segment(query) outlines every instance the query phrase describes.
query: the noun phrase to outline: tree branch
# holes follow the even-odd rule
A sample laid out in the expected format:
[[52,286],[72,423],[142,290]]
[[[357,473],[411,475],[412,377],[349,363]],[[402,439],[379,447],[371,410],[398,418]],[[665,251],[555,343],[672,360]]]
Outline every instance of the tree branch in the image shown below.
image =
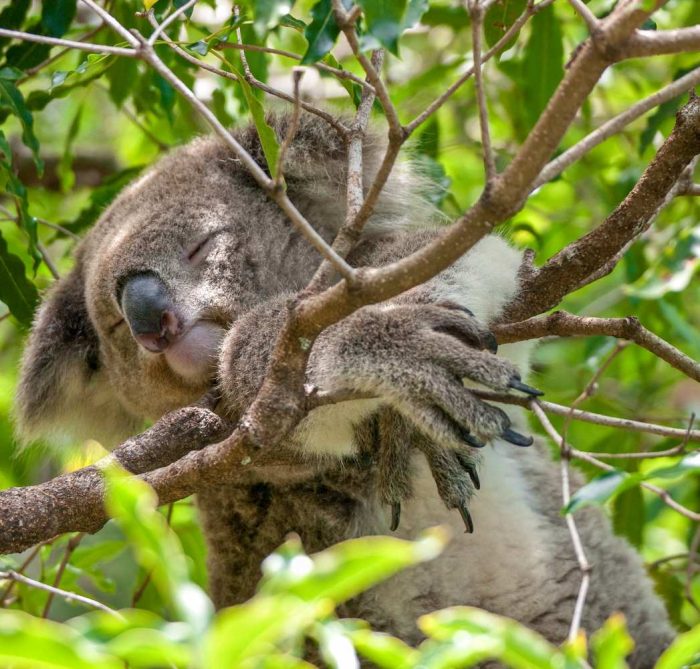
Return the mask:
[[507,343],[550,336],[579,336],[604,335],[632,341],[651,352],[694,380],[700,381],[700,364],[645,328],[636,317],[618,318],[602,318],[577,316],[561,310],[548,315],[532,318],[524,321],[498,325],[493,328],[499,343]]
[[654,216],[685,169],[700,151],[700,99],[693,97],[677,114],[675,127],[628,196],[601,225],[566,247],[547,261],[543,267],[524,272],[519,294],[506,310],[503,320],[508,322],[519,321],[543,312],[557,305],[563,297],[611,271],[625,246],[648,228]]
[[630,37],[621,53],[622,58],[630,58],[687,52],[700,51],[700,25],[695,26],[670,30],[637,30]]

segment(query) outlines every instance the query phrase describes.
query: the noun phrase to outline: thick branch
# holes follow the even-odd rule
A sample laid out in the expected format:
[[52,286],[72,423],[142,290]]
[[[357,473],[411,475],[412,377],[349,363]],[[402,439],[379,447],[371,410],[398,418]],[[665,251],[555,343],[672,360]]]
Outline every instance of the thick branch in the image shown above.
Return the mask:
[[674,185],[685,169],[700,151],[700,99],[693,97],[678,113],[675,127],[628,196],[601,225],[566,247],[552,258],[540,269],[525,273],[517,299],[507,308],[504,320],[509,322],[523,320],[554,307],[568,294],[591,282],[591,277],[599,278],[611,271],[624,248],[648,227]]
[[694,380],[700,381],[700,364],[648,330],[635,317],[619,318],[600,318],[576,316],[563,311],[558,311],[548,315],[529,319],[524,321],[496,326],[494,331],[500,343],[507,343],[529,339],[537,339],[548,336],[577,336],[604,335],[632,341],[645,348]]
[[70,531],[96,532],[108,519],[103,506],[103,480],[101,470],[109,461],[115,461],[130,472],[137,474],[167,465],[181,458],[190,451],[221,440],[230,433],[232,426],[206,408],[188,407],[167,414],[148,431],[127,441],[106,458],[95,465],[55,478],[45,483],[26,488],[11,488],[0,492],[0,554],[20,551],[45,539]]
[[671,30],[654,31],[650,30],[638,30],[632,35],[622,51],[622,57],[627,58],[660,55],[684,52],[692,52],[700,50],[700,25]]

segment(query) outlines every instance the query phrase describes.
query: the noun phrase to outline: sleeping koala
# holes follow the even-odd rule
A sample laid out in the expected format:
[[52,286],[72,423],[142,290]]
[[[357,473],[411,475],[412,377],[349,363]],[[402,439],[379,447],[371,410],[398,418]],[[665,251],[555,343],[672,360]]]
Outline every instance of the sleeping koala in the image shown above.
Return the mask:
[[[315,408],[287,438],[285,446],[295,464],[254,470],[241,482],[200,491],[198,501],[209,551],[211,591],[218,607],[241,601],[253,594],[261,560],[295,530],[311,552],[350,536],[396,531],[406,538],[433,524],[451,524],[456,538],[440,558],[398,576],[352,602],[345,611],[414,643],[421,639],[414,622],[419,615],[449,605],[470,604],[516,618],[558,643],[566,638],[581,576],[560,509],[559,475],[542,446],[530,448],[523,417],[482,402],[467,388],[475,386],[534,394],[538,392],[522,382],[519,370],[527,368],[526,346],[497,347],[487,327],[517,294],[520,254],[495,235],[480,242],[456,264],[432,280],[388,302],[363,308],[324,332],[314,345],[308,369],[308,382],[324,390],[351,390],[377,397]],[[18,427],[24,437],[91,437],[112,446],[169,411],[192,403],[216,384],[222,398],[217,411],[237,421],[259,389],[289,298],[306,285],[321,259],[218,138],[201,138],[173,152],[120,194],[79,246],[74,270],[55,284],[38,312],[24,357],[17,403]],[[631,547],[614,536],[603,514],[587,509],[576,518],[593,572],[584,618],[585,629],[594,630],[614,611],[623,610],[636,642],[633,667],[649,667],[673,635],[667,617]],[[344,219],[346,146],[333,130],[313,117],[303,117],[288,155],[286,176],[290,197],[323,237],[330,241]],[[435,235],[434,214],[419,195],[426,185],[402,167],[392,177],[362,238],[347,260],[354,266],[376,266],[395,261],[422,246]],[[382,143],[371,136],[365,146],[365,182],[370,183],[381,159]],[[236,138],[262,166],[266,165],[254,128],[237,131]],[[279,137],[286,135],[287,117],[274,120]]]

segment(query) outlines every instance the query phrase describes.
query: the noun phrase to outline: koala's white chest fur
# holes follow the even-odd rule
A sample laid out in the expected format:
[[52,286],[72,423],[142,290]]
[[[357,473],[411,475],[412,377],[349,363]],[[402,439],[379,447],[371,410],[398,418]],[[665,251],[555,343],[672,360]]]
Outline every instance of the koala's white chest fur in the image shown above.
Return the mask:
[[408,635],[415,635],[415,619],[438,606],[469,604],[504,612],[517,618],[523,609],[532,609],[531,594],[547,580],[544,532],[530,503],[527,487],[516,461],[508,455],[509,444],[497,443],[486,451],[480,473],[483,488],[470,501],[470,511],[474,519],[475,534],[465,534],[463,521],[456,510],[448,511],[439,497],[429,469],[422,457],[415,456],[414,497],[403,505],[400,526],[395,535],[414,540],[422,530],[437,525],[449,526],[452,538],[444,553],[436,560],[398,575],[377,590],[376,604],[385,609],[385,615]]

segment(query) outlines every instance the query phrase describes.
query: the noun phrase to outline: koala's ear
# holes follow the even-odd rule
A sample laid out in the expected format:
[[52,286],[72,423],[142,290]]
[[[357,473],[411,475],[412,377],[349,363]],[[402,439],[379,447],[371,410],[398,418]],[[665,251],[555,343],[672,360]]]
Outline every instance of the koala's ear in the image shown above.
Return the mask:
[[112,390],[105,370],[101,368],[98,336],[87,312],[81,264],[54,285],[37,312],[23,357],[16,400],[15,413],[18,434],[25,443],[41,438],[96,439],[108,447],[114,445],[134,431],[135,421],[124,410]]

